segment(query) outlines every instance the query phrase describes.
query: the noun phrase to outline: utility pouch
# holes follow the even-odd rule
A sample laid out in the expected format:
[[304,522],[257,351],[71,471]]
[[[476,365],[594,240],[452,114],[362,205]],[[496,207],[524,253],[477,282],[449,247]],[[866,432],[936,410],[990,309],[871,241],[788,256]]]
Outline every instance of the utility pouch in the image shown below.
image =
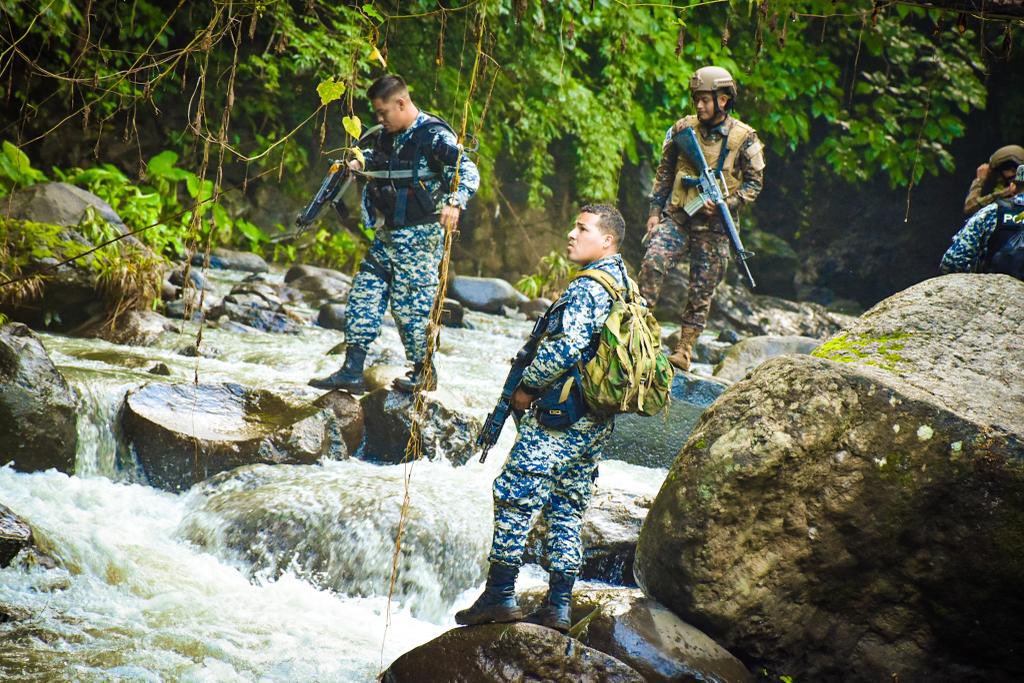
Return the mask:
[[574,367],[537,398],[533,405],[534,414],[539,424],[552,429],[565,430],[572,426],[587,413],[587,406],[583,391],[581,374],[578,365]]

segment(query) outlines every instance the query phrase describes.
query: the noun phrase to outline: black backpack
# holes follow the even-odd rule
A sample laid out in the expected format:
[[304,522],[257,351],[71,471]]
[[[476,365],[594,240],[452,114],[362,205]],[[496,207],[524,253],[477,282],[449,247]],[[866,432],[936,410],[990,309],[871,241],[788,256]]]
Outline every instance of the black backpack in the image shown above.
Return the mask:
[[982,272],[1007,274],[1024,281],[1024,206],[1015,205],[1002,199],[998,203],[998,216],[997,225],[988,241],[986,256],[982,265]]

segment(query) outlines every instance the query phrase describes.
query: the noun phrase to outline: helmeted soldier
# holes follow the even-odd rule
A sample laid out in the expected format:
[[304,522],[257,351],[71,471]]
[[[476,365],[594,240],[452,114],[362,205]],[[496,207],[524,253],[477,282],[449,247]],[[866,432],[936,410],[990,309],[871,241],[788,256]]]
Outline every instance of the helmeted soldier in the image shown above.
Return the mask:
[[[376,228],[374,241],[361,263],[348,298],[345,323],[346,357],[341,369],[327,377],[310,381],[317,388],[358,392],[364,389],[363,371],[367,351],[380,332],[383,315],[389,303],[412,370],[393,384],[398,389],[411,392],[427,374],[431,380],[423,388],[430,391],[436,387],[436,373],[424,373],[428,318],[439,287],[438,267],[444,251],[444,229],[454,229],[461,212],[480,184],[476,165],[465,156],[451,127],[444,120],[419,110],[413,103],[404,80],[391,74],[375,81],[366,92],[383,128],[371,150],[365,151],[365,172],[359,160],[350,161],[350,167],[367,179],[362,204],[364,226]],[[457,173],[458,185],[452,188]]]
[[[545,412],[540,408],[550,395],[566,394],[566,379],[581,362],[584,366],[597,352],[597,338],[612,308],[612,298],[601,283],[587,277],[576,278],[545,315],[546,332],[512,399],[512,409],[526,411],[519,423],[517,439],[493,486],[494,526],[489,569],[485,590],[472,606],[455,614],[457,623],[465,625],[522,620],[522,614],[515,597],[514,583],[521,565],[527,536],[538,511],[547,521],[545,560],[549,575],[549,590],[544,606],[526,619],[566,632],[570,627],[570,594],[582,561],[580,534],[583,515],[589,504],[599,456],[612,430],[612,417],[599,417],[585,410],[578,420],[569,425],[545,426],[551,416],[574,410]],[[582,208],[568,237],[568,256],[571,262],[608,273],[621,288],[626,286],[626,270],[618,251],[626,226],[619,211],[608,205],[592,205]]]
[[762,188],[765,163],[762,144],[753,129],[730,114],[738,92],[736,84],[729,71],[715,65],[699,68],[690,79],[689,87],[696,112],[677,121],[666,135],[650,198],[650,210],[644,242],[646,249],[639,275],[640,291],[652,309],[656,304],[667,272],[685,257],[689,262],[689,284],[680,322],[680,339],[669,359],[678,368],[688,371],[693,344],[705,326],[714,290],[724,277],[729,255],[729,243],[724,224],[714,204],[709,201],[691,217],[683,208],[698,196],[698,189],[682,179],[699,175],[695,162],[679,152],[674,142],[675,135],[686,128],[693,128],[708,165],[721,173],[724,178],[727,204],[735,220],[739,210],[756,199]]
[[1012,198],[1022,186],[1013,180],[1018,166],[1024,163],[1024,148],[1017,145],[1007,145],[995,151],[990,157],[987,163],[981,165],[977,168],[976,175],[970,186],[964,205],[964,216],[971,216],[980,209],[1002,199]]
[[1017,166],[1012,184],[1019,189],[1017,194],[1009,199],[1000,198],[984,207],[972,216],[954,237],[953,242],[942,258],[939,269],[941,273],[968,272],[1003,273],[1024,280],[1024,164]]

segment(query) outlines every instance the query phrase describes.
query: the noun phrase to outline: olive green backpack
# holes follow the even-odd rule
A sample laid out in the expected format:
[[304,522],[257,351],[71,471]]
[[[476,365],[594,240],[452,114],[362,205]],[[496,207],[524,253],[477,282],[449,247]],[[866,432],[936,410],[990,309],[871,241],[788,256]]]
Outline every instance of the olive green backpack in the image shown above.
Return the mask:
[[587,277],[599,283],[612,298],[612,307],[602,329],[596,354],[584,367],[582,373],[582,387],[586,402],[591,411],[600,416],[608,416],[620,413],[636,413],[647,416],[658,414],[668,404],[674,371],[661,349],[660,326],[640,295],[636,284],[627,277],[627,287],[621,287],[613,276],[601,270],[593,269],[580,271],[575,278]]

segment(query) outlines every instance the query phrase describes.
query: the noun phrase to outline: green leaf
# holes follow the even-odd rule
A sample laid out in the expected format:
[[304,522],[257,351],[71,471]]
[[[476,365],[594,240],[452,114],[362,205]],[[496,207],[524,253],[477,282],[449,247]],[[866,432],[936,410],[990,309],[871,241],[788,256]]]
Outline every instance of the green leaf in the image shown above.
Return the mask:
[[375,8],[372,4],[367,3],[362,6],[362,12],[369,17],[376,20],[379,23],[383,23],[384,18]]
[[345,91],[345,87],[344,83],[335,81],[333,77],[331,77],[317,85],[317,92],[321,99],[322,104],[326,106],[328,104],[339,99]]
[[346,132],[354,139],[358,140],[362,132],[362,127],[361,120],[354,116],[345,116],[342,120],[342,124]]

